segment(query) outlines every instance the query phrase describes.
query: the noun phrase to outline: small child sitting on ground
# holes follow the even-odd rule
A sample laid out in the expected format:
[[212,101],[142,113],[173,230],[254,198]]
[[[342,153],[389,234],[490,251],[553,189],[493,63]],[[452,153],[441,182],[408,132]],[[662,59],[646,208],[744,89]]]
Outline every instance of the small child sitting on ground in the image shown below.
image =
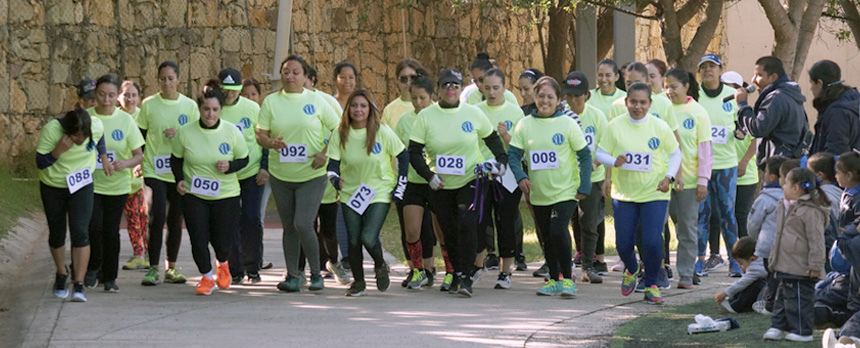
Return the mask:
[[731,253],[732,257],[737,261],[739,266],[744,272],[741,278],[736,281],[724,291],[720,292],[715,295],[716,302],[732,313],[748,312],[753,310],[753,303],[756,301],[766,284],[767,272],[764,266],[763,259],[754,255],[756,248],[756,241],[751,237],[747,236],[739,239],[732,248]]

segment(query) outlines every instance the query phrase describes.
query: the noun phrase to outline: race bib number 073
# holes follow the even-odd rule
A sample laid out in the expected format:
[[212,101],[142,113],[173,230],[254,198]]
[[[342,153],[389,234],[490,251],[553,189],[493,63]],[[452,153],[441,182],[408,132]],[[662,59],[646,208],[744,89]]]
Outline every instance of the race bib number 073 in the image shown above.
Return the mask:
[[366,185],[367,184],[362,183],[355,192],[350,198],[347,203],[350,208],[360,215],[364,215],[363,214],[371,203],[377,194],[375,190]]

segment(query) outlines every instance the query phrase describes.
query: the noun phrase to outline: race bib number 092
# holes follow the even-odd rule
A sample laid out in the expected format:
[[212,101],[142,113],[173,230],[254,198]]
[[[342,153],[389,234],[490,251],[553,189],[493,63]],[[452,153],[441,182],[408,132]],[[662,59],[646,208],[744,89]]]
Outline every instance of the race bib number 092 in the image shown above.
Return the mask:
[[436,160],[436,171],[438,174],[459,175],[465,175],[465,156],[459,156],[437,155]]
[[308,161],[307,148],[307,144],[287,144],[287,146],[279,150],[279,159],[281,163],[293,163],[306,162]]
[[539,150],[530,152],[530,169],[535,170],[555,169],[559,168],[558,154],[556,149],[551,150]]
[[366,185],[367,184],[362,183],[355,192],[350,198],[347,203],[350,208],[360,215],[364,215],[363,214],[371,203],[377,194],[375,190]]
[[624,170],[644,172],[649,172],[652,170],[653,154],[648,152],[624,152],[624,156],[626,157],[626,162],[620,167]]

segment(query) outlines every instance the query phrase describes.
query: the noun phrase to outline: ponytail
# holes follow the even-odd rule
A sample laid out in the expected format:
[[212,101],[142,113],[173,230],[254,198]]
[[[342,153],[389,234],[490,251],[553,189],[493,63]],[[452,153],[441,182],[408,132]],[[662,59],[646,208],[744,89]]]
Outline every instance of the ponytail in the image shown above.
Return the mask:
[[824,206],[830,206],[831,202],[819,184],[818,184],[816,175],[808,168],[799,167],[791,170],[785,179],[791,184],[797,184],[803,192],[809,194],[812,202],[817,205]]

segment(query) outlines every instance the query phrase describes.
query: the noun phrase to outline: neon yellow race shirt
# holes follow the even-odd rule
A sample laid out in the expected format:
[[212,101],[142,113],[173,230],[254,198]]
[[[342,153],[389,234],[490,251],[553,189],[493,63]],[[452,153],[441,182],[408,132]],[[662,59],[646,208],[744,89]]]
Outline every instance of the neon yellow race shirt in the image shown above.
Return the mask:
[[[405,147],[408,146],[410,139],[410,134],[413,128],[417,115],[414,110],[414,109],[405,113],[399,117],[399,121],[394,131]],[[417,173],[410,163],[408,173],[408,182],[419,184],[427,184],[427,181]],[[430,161],[426,157],[426,152],[424,156],[429,167]]]
[[[480,104],[483,100],[483,95],[481,91],[476,89],[470,93],[467,97],[466,102],[472,105],[476,105]],[[503,97],[506,101],[519,106],[519,102],[516,97],[513,93],[506,89],[503,93]]]
[[[146,178],[154,178],[166,182],[174,183],[174,179],[169,166],[169,157],[172,151],[172,140],[167,138],[163,133],[167,128],[178,129],[184,125],[194,123],[199,120],[199,112],[197,104],[191,99],[181,94],[176,100],[163,99],[159,93],[145,99],[142,103],[138,121],[139,128],[147,131],[145,140],[146,144],[142,169]],[[157,175],[156,170],[162,173]]]
[[[756,164],[755,155],[748,161],[746,172],[744,176],[738,178],[737,185],[753,185],[758,184],[759,180],[758,175],[758,168]],[[736,140],[735,143],[738,162],[742,159],[746,153],[750,145],[755,140],[748,133],[743,140]]]
[[[597,146],[606,130],[608,123],[606,116],[597,108],[586,103],[583,113],[578,115],[580,120],[587,145],[591,153],[594,160]],[[591,172],[591,182],[594,183],[605,180],[605,167],[601,164]]]
[[404,101],[399,97],[387,104],[382,111],[382,115],[381,122],[387,125],[392,129],[396,129],[401,116],[410,111],[414,110],[414,106],[412,105],[411,101]]
[[[132,169],[131,188],[130,193],[132,194],[137,192],[142,189],[143,181],[143,177],[134,177],[133,168]],[[134,112],[130,114],[134,120],[136,125],[138,125],[138,121],[140,110],[141,109],[136,106]],[[138,127],[139,130],[139,126]]]
[[608,120],[608,116],[612,105],[616,100],[621,99],[623,100],[627,93],[624,91],[616,88],[615,92],[609,95],[603,95],[599,88],[595,88],[594,90],[591,90],[591,96],[586,103],[596,108],[601,111]]
[[[96,118],[93,118],[91,124],[92,142],[89,142],[89,138],[81,145],[73,144],[72,147],[57,158],[55,163],[39,171],[39,177],[41,182],[48,186],[56,188],[67,188],[66,176],[70,174],[85,168],[95,169],[96,158],[97,154],[96,147],[104,132],[103,123]],[[42,129],[36,151],[40,154],[46,154],[51,153],[63,136],[63,129],[58,118],[48,122]]]
[[[501,105],[495,106],[488,105],[486,101],[483,101],[476,106],[487,116],[491,126],[495,129],[497,128],[499,123],[502,122],[506,124],[506,131],[510,132],[513,128],[524,116],[522,110],[517,104],[506,102]],[[490,150],[483,141],[480,141],[480,147],[483,160],[494,158],[494,156]],[[507,151],[508,145],[504,143],[503,138],[502,141],[505,151]]]
[[391,160],[406,149],[393,131],[386,125],[381,125],[376,135],[375,144],[369,155],[365,146],[367,138],[366,129],[350,129],[345,147],[341,148],[341,138],[337,131],[333,132],[328,153],[331,159],[340,161],[340,173],[344,182],[340,195],[341,202],[345,204],[361,184],[365,184],[377,192],[371,203],[391,203],[390,194],[396,184],[396,177],[391,166]]
[[684,183],[684,189],[695,189],[698,181],[698,144],[712,140],[710,130],[710,121],[705,110],[695,101],[691,99],[685,104],[675,104],[675,113],[681,124],[678,131],[681,142],[680,145],[682,153],[682,171]]
[[[244,137],[233,124],[221,120],[215,129],[205,129],[200,126],[200,122],[191,123],[181,127],[174,143],[173,156],[184,159],[183,172],[188,194],[192,194],[204,200],[216,200],[240,196],[240,187],[236,173],[226,174],[218,171],[215,165],[217,161],[232,161],[249,156],[248,149]],[[207,195],[194,193],[195,188],[211,188],[217,182],[218,189],[217,195]]]
[[[93,107],[86,111],[93,117],[100,120],[103,124],[105,135],[105,143],[109,160],[127,160],[133,157],[132,151],[144,145],[144,139],[132,116],[123,111],[116,107],[111,115],[99,115]],[[94,193],[103,195],[117,196],[131,193],[133,174],[133,166],[119,171],[114,171],[112,176],[106,177],[103,169],[94,168]]]
[[225,105],[222,109],[220,117],[222,121],[233,125],[237,127],[243,135],[249,152],[249,162],[247,166],[236,173],[239,180],[243,180],[257,175],[260,169],[260,163],[262,155],[262,149],[256,141],[256,136],[255,136],[260,108],[258,104],[246,98],[240,96],[233,105]]
[[738,166],[738,157],[736,153],[736,140],[734,136],[736,114],[738,110],[736,101],[732,100],[724,103],[722,100],[725,96],[734,95],[736,89],[723,85],[721,93],[716,97],[712,98],[707,95],[701,87],[699,93],[699,103],[706,110],[711,122],[711,131],[713,140],[714,162],[713,169],[718,170],[730,168]]
[[[672,102],[667,97],[655,94],[652,93],[652,101],[651,106],[648,111],[648,113],[662,120],[668,124],[673,131],[678,130],[679,125],[676,117],[674,113],[674,108]],[[610,121],[620,116],[628,113],[624,98],[616,100],[611,106],[608,116]]]

